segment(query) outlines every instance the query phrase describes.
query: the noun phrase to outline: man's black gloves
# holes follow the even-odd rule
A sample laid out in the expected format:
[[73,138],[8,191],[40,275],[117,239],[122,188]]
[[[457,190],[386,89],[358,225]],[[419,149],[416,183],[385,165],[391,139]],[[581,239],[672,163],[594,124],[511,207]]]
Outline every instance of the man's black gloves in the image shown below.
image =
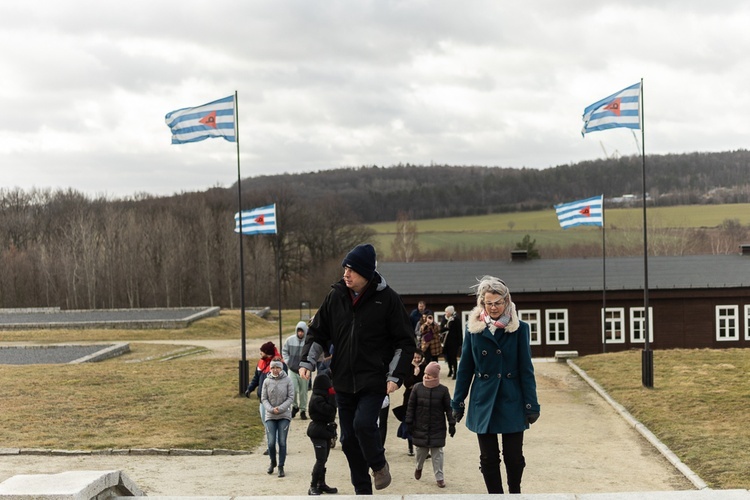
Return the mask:
[[449,424],[449,434],[451,438],[454,437],[454,436],[456,432],[456,428],[455,424]]

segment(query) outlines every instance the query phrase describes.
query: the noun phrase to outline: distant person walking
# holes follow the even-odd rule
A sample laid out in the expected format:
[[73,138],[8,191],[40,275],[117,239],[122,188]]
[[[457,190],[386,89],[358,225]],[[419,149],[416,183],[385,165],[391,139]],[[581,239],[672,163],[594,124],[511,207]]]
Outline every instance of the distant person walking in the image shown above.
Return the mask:
[[443,337],[443,352],[449,371],[447,376],[456,379],[457,367],[457,361],[458,355],[461,350],[463,339],[461,328],[460,321],[457,317],[454,306],[451,305],[445,308],[445,314],[441,322],[441,334]]
[[[244,395],[249,398],[252,393],[257,390],[257,395],[259,402],[259,410],[261,422],[265,422],[265,409],[261,399],[263,385],[270,371],[270,365],[273,360],[282,357],[273,342],[268,341],[260,346],[260,358],[256,366],[253,378],[249,383]],[[269,452],[267,448],[263,454],[267,456]]]
[[427,363],[434,361],[438,361],[439,357],[442,353],[442,346],[440,338],[440,328],[434,321],[433,314],[426,314],[424,317],[424,322],[420,328],[420,348],[424,354],[425,359]]
[[[294,396],[294,388],[291,380],[283,370],[283,362],[279,359],[274,359],[270,365],[270,372],[263,384],[261,401],[265,409],[265,426],[270,462],[267,474],[272,474],[278,463],[278,478],[285,477],[284,465],[287,453],[287,439],[291,418],[291,412]],[[278,442],[278,462],[276,445]]]
[[[356,494],[372,494],[373,482],[376,490],[385,488],[392,482],[377,424],[381,406],[386,395],[395,391],[402,383],[410,367],[415,347],[415,340],[408,315],[399,296],[376,270],[376,252],[371,244],[361,244],[352,249],[342,261],[343,279],[334,284],[318,310],[308,330],[308,337],[300,367],[300,376],[308,378],[323,350],[331,343],[335,346],[331,364],[332,378],[339,414],[340,440],[349,465],[351,480]],[[372,482],[368,473],[370,468],[374,472]]]
[[425,300],[420,300],[416,308],[412,310],[409,317],[411,322],[412,328],[416,329],[420,321],[425,314],[434,314],[431,310],[427,308]]
[[306,410],[307,411],[309,381],[304,379],[299,376],[299,363],[300,363],[308,329],[307,323],[303,321],[299,321],[296,326],[295,334],[288,337],[283,346],[282,351],[282,356],[286,363],[289,369],[289,375],[294,385],[295,391],[294,403],[292,410],[292,419],[299,412],[301,420],[307,420]]
[[466,426],[478,436],[481,470],[488,493],[503,493],[503,484],[501,479],[498,434],[502,435],[502,452],[507,475],[509,493],[520,493],[522,476],[526,464],[523,452],[523,432],[540,417],[540,413],[530,347],[529,324],[519,320],[508,288],[501,279],[485,275],[476,286],[477,306],[470,312],[451,405],[457,422],[464,418],[464,400],[470,396]]
[[[417,349],[414,354],[412,362],[412,368],[404,381],[403,385],[404,389],[402,407],[399,411],[403,411],[403,415],[400,420],[404,420],[406,411],[411,393],[415,385],[422,382],[426,365],[421,350]],[[408,455],[414,457],[413,440],[407,425],[407,431],[405,434],[408,444]]]

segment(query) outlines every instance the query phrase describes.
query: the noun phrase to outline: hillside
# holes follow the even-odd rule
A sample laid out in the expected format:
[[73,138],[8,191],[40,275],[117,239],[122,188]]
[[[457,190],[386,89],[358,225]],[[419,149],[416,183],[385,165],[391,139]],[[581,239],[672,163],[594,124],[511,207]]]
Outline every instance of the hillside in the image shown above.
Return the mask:
[[[590,161],[544,169],[433,165],[429,166],[401,165],[389,167],[367,166],[306,173],[255,177],[243,183],[243,197],[263,203],[273,201],[275,197],[287,198],[292,197],[307,201],[337,197],[363,223],[394,221],[401,211],[414,220],[534,210],[550,207],[557,203],[593,196],[602,193],[608,198],[635,193],[637,201],[642,197],[642,160],[639,155]],[[646,157],[647,188],[654,206],[737,203],[750,202],[750,150],[738,150],[729,152],[656,155]]]
[[[641,158],[633,157],[587,162],[542,170],[465,166],[426,166],[362,167],[293,175],[289,174],[245,179],[242,200],[244,209],[276,203],[278,235],[238,237],[234,232],[237,203],[236,186],[162,197],[141,195],[127,199],[91,198],[73,190],[29,190],[0,187],[0,307],[58,306],[67,309],[192,306],[240,307],[239,241],[243,241],[244,304],[289,304],[320,300],[340,271],[341,256],[361,241],[376,241],[381,257],[396,260],[487,260],[506,257],[519,243],[544,258],[601,255],[596,230],[567,232],[555,228],[553,204],[605,193],[607,210],[615,210],[611,198],[630,192],[641,200]],[[746,151],[656,156],[647,158],[649,197],[653,204],[652,218],[658,208],[711,204],[733,208],[702,230],[692,224],[650,225],[650,252],[656,255],[735,252],[746,239],[746,226],[738,203],[750,203],[750,152]],[[641,251],[641,228],[637,215],[607,226],[608,255],[638,255]],[[428,221],[447,217],[488,216],[509,216],[491,223],[487,232],[460,233],[428,232]],[[381,233],[372,225],[400,219],[403,229],[398,235]],[[465,219],[458,223],[464,227],[474,222]]]

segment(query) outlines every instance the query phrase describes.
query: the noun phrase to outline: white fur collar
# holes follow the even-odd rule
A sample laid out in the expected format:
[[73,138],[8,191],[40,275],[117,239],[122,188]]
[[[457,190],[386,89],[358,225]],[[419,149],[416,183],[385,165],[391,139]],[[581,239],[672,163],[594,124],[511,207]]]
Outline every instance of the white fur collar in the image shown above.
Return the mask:
[[[485,322],[479,317],[484,308],[481,306],[476,306],[470,313],[468,317],[468,329],[469,333],[474,334],[482,333],[487,326]],[[504,330],[509,333],[515,332],[519,326],[519,321],[515,306],[513,303],[511,318],[509,323]]]

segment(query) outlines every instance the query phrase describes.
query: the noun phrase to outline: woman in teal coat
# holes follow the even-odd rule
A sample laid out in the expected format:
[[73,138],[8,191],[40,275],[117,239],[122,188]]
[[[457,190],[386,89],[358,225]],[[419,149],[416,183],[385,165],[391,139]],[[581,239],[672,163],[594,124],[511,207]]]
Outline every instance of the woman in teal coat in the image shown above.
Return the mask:
[[480,451],[480,465],[488,493],[503,493],[500,465],[500,452],[498,434],[502,435],[502,450],[508,482],[509,493],[519,493],[525,462],[523,454],[523,432],[540,417],[540,408],[537,398],[534,370],[531,358],[529,327],[527,323],[519,321],[509,290],[503,281],[491,276],[484,276],[476,286],[477,305],[469,314],[451,407],[458,422],[464,415],[464,400],[469,396],[466,427],[477,434]]

